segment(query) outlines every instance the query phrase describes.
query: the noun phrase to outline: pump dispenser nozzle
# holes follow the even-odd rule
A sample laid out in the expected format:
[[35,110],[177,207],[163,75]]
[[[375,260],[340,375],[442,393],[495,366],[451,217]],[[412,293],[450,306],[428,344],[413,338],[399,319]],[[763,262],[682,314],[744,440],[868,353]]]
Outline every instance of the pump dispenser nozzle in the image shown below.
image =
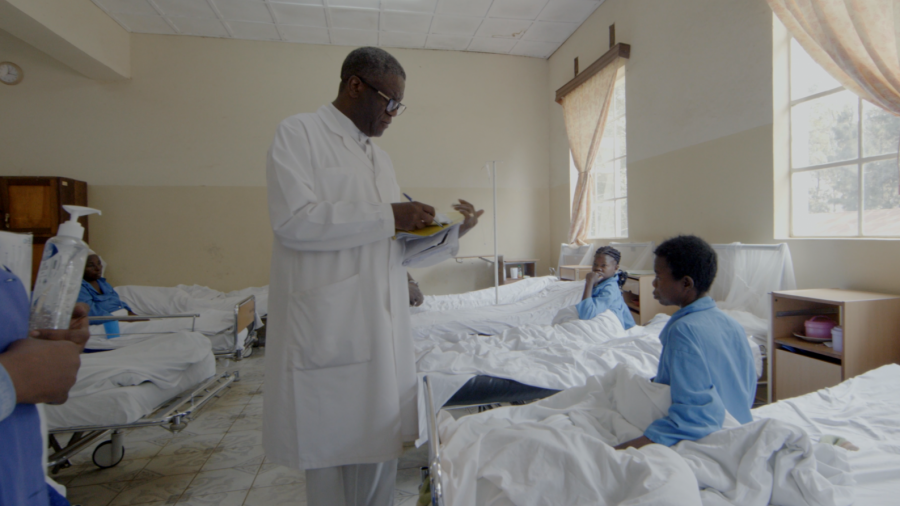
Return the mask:
[[64,236],[73,237],[78,239],[82,239],[84,235],[84,229],[78,221],[81,216],[86,216],[92,214],[102,215],[102,211],[95,209],[86,207],[70,205],[61,206],[70,214],[70,220],[60,224],[57,235]]

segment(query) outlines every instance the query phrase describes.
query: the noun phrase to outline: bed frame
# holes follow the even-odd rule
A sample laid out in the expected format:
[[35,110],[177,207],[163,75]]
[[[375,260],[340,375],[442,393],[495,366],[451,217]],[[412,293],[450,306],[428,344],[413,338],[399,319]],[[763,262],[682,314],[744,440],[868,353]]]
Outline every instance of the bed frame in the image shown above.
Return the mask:
[[[230,358],[236,360],[240,360],[251,355],[253,346],[257,341],[256,316],[256,304],[254,295],[251,295],[236,304],[233,309],[234,315],[234,323],[231,333],[232,342],[229,351],[215,352],[215,358]],[[183,313],[185,314],[165,315],[106,316],[99,316],[89,317],[89,322],[97,322],[118,321],[131,322],[155,319],[192,318],[191,331],[195,331],[196,319],[202,315],[198,313]],[[239,346],[240,334],[246,328],[247,334],[241,346]],[[170,334],[175,332],[155,332],[152,334]],[[120,335],[136,335],[139,333],[120,333]]]
[[[61,469],[71,466],[69,458],[89,447],[97,440],[111,433],[110,439],[97,446],[93,453],[93,463],[101,468],[115,467],[124,457],[125,450],[123,443],[125,429],[159,426],[176,433],[186,428],[194,414],[234,382],[239,380],[238,372],[234,371],[214,376],[164,402],[153,411],[135,422],[124,424],[64,427],[49,430],[49,444],[53,453],[49,455],[47,465],[51,473],[55,474]],[[65,445],[61,445],[55,435],[64,433],[74,433]]]

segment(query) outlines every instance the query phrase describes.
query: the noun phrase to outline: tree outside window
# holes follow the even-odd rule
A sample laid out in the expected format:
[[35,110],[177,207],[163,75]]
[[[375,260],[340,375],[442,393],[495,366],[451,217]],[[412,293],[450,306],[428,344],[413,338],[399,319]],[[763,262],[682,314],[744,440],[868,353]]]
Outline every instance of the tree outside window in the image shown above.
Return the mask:
[[790,46],[791,196],[791,235],[797,237],[900,237],[900,175],[897,163],[898,139],[900,135],[900,119],[865,101],[843,88],[814,61],[793,38]]

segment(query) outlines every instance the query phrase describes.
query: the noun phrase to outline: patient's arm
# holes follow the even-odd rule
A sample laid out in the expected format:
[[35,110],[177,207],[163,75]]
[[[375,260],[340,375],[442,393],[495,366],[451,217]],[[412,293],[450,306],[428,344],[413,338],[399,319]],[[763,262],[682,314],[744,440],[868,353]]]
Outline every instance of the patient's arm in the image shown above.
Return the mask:
[[613,447],[617,450],[624,450],[630,447],[633,447],[637,449],[649,444],[654,444],[654,442],[645,436],[641,436],[639,437],[625,442]]

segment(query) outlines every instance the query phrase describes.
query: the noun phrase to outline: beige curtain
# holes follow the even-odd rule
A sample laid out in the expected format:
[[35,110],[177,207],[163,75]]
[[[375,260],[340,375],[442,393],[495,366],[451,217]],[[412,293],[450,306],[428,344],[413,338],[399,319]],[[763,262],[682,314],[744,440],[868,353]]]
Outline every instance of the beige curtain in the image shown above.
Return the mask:
[[600,147],[600,143],[609,110],[617,73],[622,61],[618,59],[614,63],[607,66],[564,97],[561,102],[563,109],[568,140],[574,163],[578,171],[578,179],[575,189],[568,243],[580,245],[586,244],[588,234],[591,206],[592,168]]
[[767,0],[776,15],[813,59],[850,91],[900,117],[900,69],[898,28],[900,28],[900,0]]

